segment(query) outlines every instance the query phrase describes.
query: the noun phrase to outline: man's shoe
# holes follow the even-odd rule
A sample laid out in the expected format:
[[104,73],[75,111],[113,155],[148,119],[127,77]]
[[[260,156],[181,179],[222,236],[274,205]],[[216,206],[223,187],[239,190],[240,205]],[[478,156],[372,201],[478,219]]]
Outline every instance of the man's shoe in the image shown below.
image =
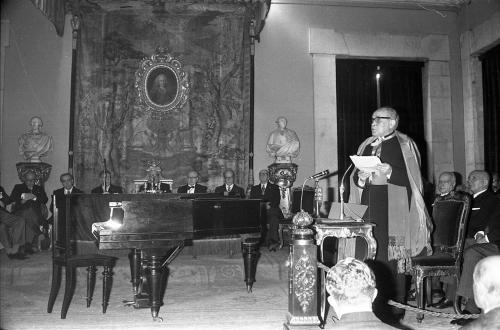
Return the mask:
[[27,259],[27,256],[24,254],[20,252],[15,252],[17,253],[9,254],[8,253],[8,258],[11,259],[15,259],[22,260]]
[[430,307],[434,307],[438,309],[443,309],[448,308],[453,306],[453,302],[445,298],[440,299],[437,303],[430,305]]
[[[450,324],[458,325],[462,326],[467,324],[473,321],[475,319],[464,319],[458,318],[451,321],[450,320]],[[467,315],[473,314],[467,310],[463,310],[462,314]]]
[[450,324],[452,324],[462,326],[463,326],[472,322],[475,319],[455,319],[450,322]]

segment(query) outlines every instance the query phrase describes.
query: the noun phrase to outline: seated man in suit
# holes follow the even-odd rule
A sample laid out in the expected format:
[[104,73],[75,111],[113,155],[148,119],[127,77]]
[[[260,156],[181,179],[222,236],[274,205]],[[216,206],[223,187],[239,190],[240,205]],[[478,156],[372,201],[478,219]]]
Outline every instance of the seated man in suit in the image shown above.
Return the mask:
[[93,189],[92,188],[91,193],[100,194],[114,194],[119,193],[119,194],[123,193],[123,191],[122,187],[111,184],[111,171],[110,173],[107,169],[106,171],[101,171],[99,175],[101,179],[101,184]]
[[11,198],[14,203],[13,213],[25,219],[26,223],[26,227],[29,227],[31,231],[35,233],[33,240],[31,242],[27,237],[27,242],[25,250],[28,253],[34,252],[35,247],[38,245],[38,237],[41,233],[40,227],[45,223],[48,213],[46,205],[48,198],[43,187],[35,184],[36,176],[34,172],[28,170],[23,177],[23,183],[15,185],[11,194]]
[[341,260],[328,271],[326,278],[326,289],[329,294],[328,300],[338,320],[331,328],[336,329],[382,329],[397,329],[384,323],[373,314],[372,303],[378,294],[375,282],[375,276],[371,269],[363,262],[353,258],[349,257]]
[[231,169],[227,169],[224,173],[224,184],[220,186],[216,187],[214,192],[223,196],[245,198],[245,193],[244,189],[234,184],[234,171]]
[[[447,308],[453,306],[453,301],[456,291],[456,282],[454,278],[446,276],[447,277],[432,277],[433,283],[433,287],[437,287],[437,280],[440,279],[443,284],[443,289],[445,296],[440,299],[437,303],[430,305],[437,308],[442,309]],[[451,192],[454,191],[456,184],[456,178],[455,173],[451,172],[442,172],[439,177],[438,182],[438,196],[443,197],[449,196]],[[436,240],[436,235],[439,235],[440,231],[444,230],[448,231],[448,228],[440,228],[438,224],[434,221],[433,242],[437,241]],[[436,247],[433,243],[433,250],[434,252],[438,251],[439,247]],[[433,211],[432,216],[434,220],[436,216]],[[434,206],[434,203],[431,205]]]
[[[61,198],[66,195],[73,194],[79,194],[84,193],[83,191],[74,186],[74,178],[72,174],[68,173],[64,173],[60,175],[60,181],[63,187],[55,190],[54,189],[53,194],[56,198],[56,200],[60,201],[64,200]],[[53,213],[54,209],[53,201],[52,199],[49,210]],[[60,205],[57,206],[60,207]]]
[[491,256],[480,260],[474,269],[473,278],[474,282],[473,286],[474,298],[478,305],[483,311],[480,317],[460,329],[468,330],[479,329],[498,329],[500,326],[500,277],[497,275],[500,274],[500,256]]
[[[457,291],[457,295],[461,296],[467,299],[464,313],[479,313],[480,311],[476,305],[472,289],[473,285],[473,270],[477,263],[482,259],[489,256],[500,254],[500,200],[488,189],[490,181],[490,175],[485,171],[475,170],[470,173],[468,179],[468,184],[469,188],[473,194],[472,206],[471,213],[467,228],[462,270]],[[453,324],[463,325],[472,322],[468,319],[457,319],[450,322]]]
[[199,173],[196,171],[191,171],[188,173],[187,184],[182,186],[181,186],[177,189],[177,193],[186,193],[190,194],[197,193],[207,193],[207,187],[203,185],[198,184],[199,177]]
[[25,259],[26,257],[23,251],[23,247],[27,242],[26,237],[29,237],[29,242],[33,241],[35,234],[30,228],[26,229],[26,221],[21,217],[10,213],[6,208],[12,201],[11,199],[2,186],[0,186],[0,242],[6,250],[7,254],[10,259]]
[[259,172],[259,184],[252,186],[250,194],[250,198],[255,199],[263,199],[266,203],[266,217],[268,230],[266,237],[266,243],[270,251],[275,251],[279,245],[278,228],[280,219],[283,219],[283,215],[279,206],[281,197],[279,187],[276,185],[268,181],[269,175],[267,170],[264,169]]

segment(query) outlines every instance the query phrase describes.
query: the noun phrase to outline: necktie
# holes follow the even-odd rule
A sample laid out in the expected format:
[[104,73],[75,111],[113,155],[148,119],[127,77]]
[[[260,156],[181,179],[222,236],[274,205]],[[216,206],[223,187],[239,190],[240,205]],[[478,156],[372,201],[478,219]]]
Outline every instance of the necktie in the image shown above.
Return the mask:
[[231,191],[231,186],[227,185],[226,186],[226,191],[229,192]]
[[195,186],[189,186],[188,193],[194,193],[195,189]]
[[263,196],[265,193],[265,188],[267,188],[263,185],[261,185],[261,192]]
[[69,195],[70,194],[70,190],[66,190],[66,188],[64,192],[65,195]]

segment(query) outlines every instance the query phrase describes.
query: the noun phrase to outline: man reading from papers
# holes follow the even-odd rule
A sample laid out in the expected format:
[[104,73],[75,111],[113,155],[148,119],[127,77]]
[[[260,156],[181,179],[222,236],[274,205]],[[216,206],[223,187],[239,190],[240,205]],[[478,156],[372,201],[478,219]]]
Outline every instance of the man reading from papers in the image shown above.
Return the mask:
[[[395,278],[395,283],[386,279],[379,289],[383,298],[405,302],[406,288],[406,279],[403,274],[410,265],[408,261],[410,257],[418,255],[426,248],[428,253],[431,251],[430,244],[431,223],[424,202],[422,194],[423,187],[420,169],[420,155],[416,145],[410,137],[396,130],[398,126],[399,117],[395,109],[387,107],[378,108],[373,114],[371,128],[372,135],[361,144],[358,150],[358,155],[379,157],[381,162],[370,172],[356,169],[351,176],[350,202],[368,205],[368,209],[364,218],[368,221],[375,223],[374,234],[378,242],[377,265],[389,271],[388,275]],[[376,276],[380,279],[384,278],[375,270]]]

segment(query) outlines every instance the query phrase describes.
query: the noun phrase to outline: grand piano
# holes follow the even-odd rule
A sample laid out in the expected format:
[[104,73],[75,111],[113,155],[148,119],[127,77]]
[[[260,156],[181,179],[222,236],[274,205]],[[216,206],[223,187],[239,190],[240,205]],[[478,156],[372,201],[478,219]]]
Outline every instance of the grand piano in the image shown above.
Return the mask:
[[225,198],[218,195],[207,194],[75,194],[66,196],[66,201],[56,201],[56,207],[70,210],[71,225],[75,229],[73,239],[82,240],[94,240],[100,250],[111,249],[132,249],[129,255],[134,298],[128,304],[137,308],[150,308],[154,320],[162,320],[158,315],[162,300],[162,276],[164,268],[178,255],[186,243],[197,239],[218,238],[237,235],[252,234],[253,238],[242,238],[242,246],[247,289],[250,293],[254,281],[258,251],[259,235],[261,231],[260,199],[245,199]]

